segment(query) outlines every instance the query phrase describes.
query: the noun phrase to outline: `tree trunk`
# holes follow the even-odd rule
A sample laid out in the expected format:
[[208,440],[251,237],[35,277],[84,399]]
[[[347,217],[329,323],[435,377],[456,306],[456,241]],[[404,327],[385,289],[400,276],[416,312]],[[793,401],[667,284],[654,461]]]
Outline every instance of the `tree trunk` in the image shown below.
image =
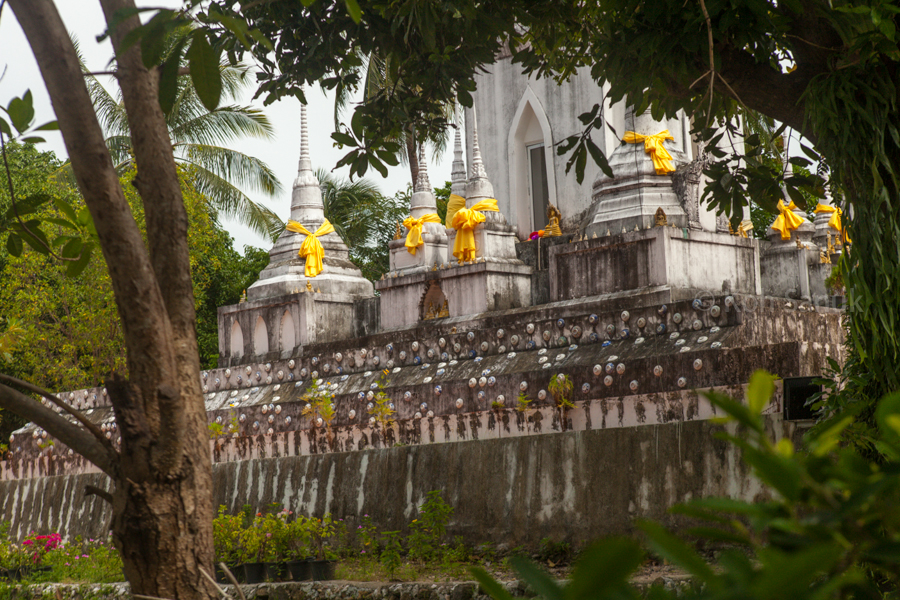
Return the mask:
[[410,170],[413,190],[414,192],[417,183],[419,168],[417,146],[414,130],[410,127],[407,131],[405,138],[407,159]]
[[[117,71],[132,132],[139,174],[135,181],[147,216],[148,252],[123,193],[86,88],[74,48],[52,0],[13,0],[9,1],[35,55],[52,102],[80,190],[91,213],[110,274],[125,339],[129,380],[115,379],[107,384],[121,435],[120,451],[97,449],[99,442],[75,434],[72,423],[56,422],[60,439],[73,440],[72,448],[87,456],[96,456],[113,480],[113,540],[122,555],[125,574],[136,594],[176,600],[212,599],[216,592],[200,571],[213,572],[211,465],[205,409],[201,393],[194,310],[186,232],[187,221],[167,127],[157,101],[157,74],[143,67],[138,43],[125,52],[118,51],[123,37],[140,24],[136,16],[121,21],[110,36],[118,52]],[[119,9],[134,7],[128,0],[101,0],[108,23]],[[21,401],[7,388],[0,387],[0,403]],[[34,420],[43,426],[44,414]]]

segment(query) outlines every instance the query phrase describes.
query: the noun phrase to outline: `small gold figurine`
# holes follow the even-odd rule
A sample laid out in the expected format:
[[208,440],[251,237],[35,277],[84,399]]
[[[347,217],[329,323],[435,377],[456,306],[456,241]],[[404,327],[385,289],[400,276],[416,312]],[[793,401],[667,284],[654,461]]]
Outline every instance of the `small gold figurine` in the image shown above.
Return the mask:
[[662,207],[659,207],[655,214],[655,227],[665,227],[668,223],[667,216]]
[[439,263],[435,262],[431,270],[433,271],[437,271],[438,269],[438,264]]
[[441,309],[438,314],[438,318],[449,317],[449,314],[448,301],[445,299]]
[[306,290],[309,291],[313,291],[313,289],[311,284],[311,280],[307,279],[306,284]]
[[821,265],[822,264],[832,264],[830,257],[824,250],[820,250],[819,255]]
[[429,304],[428,308],[425,315],[425,320],[430,320],[435,318],[434,308],[433,304]]
[[246,289],[244,289],[240,298],[239,303],[245,303],[246,301]]
[[394,240],[398,240],[403,238],[402,226],[400,221],[398,220],[397,219],[396,225],[396,229],[395,233]]
[[548,222],[544,230],[544,237],[555,237],[561,235],[560,223],[561,215],[560,211],[552,204],[548,204],[547,212]]

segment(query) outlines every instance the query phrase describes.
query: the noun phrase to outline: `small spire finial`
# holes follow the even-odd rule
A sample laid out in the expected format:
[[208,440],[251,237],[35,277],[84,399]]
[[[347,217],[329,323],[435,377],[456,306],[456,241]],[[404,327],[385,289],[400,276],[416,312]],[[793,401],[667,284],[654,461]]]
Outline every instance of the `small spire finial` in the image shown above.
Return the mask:
[[472,178],[482,178],[486,177],[486,172],[483,164],[478,141],[477,122],[477,117],[475,108],[473,105],[472,109],[473,125],[472,129],[473,133],[473,149],[472,172]]
[[306,104],[301,104],[301,157],[309,158],[309,147],[307,117],[307,108]]
[[298,173],[293,185],[294,188],[308,186],[318,186],[318,181],[315,177],[312,166],[309,148],[309,138],[307,120],[307,106],[301,103],[301,124],[301,143],[300,156],[298,166]]
[[431,191],[431,186],[428,175],[424,144],[419,146],[418,159],[418,170],[417,179],[414,191],[417,192],[426,192]]

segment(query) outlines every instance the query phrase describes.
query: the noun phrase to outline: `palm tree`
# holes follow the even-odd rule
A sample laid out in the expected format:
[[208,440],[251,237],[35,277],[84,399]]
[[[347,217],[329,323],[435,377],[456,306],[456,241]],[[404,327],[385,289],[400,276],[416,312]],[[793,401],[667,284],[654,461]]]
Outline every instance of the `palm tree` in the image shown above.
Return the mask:
[[[178,89],[176,102],[166,118],[177,162],[185,168],[195,189],[206,196],[219,214],[235,219],[255,232],[274,241],[285,226],[274,212],[250,199],[242,189],[276,198],[282,194],[283,188],[273,171],[261,160],[226,146],[230,143],[244,137],[274,140],[273,126],[262,111],[252,107],[233,104],[221,106],[212,111],[206,109],[197,95],[189,75],[178,77]],[[101,125],[107,133],[107,143],[118,172],[123,173],[133,166],[132,142],[126,112],[119,93],[115,97],[92,75],[86,72],[85,79]],[[222,75],[222,102],[232,101],[251,84],[247,68],[224,65],[220,67]]]
[[375,184],[363,178],[351,182],[320,168],[316,172],[322,191],[325,216],[332,224],[338,234],[350,249],[350,258],[368,279],[375,281],[389,270],[389,259],[388,242],[393,238],[398,222],[408,216],[409,206],[409,192],[401,193],[394,197],[384,197]]

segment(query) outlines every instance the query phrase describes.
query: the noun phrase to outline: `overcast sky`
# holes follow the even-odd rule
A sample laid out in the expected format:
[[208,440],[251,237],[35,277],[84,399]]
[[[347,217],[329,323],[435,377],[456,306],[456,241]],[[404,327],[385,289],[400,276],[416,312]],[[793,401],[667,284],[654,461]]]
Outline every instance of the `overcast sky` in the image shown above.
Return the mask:
[[[274,126],[277,138],[272,143],[249,139],[234,144],[240,151],[264,160],[276,173],[286,188],[283,197],[272,202],[262,197],[250,197],[267,205],[285,220],[289,217],[290,187],[296,173],[300,145],[299,132],[299,101],[292,98],[277,102],[263,109],[261,101],[255,102],[266,114]],[[0,103],[5,107],[12,97],[20,96],[30,88],[34,97],[37,124],[55,119],[48,95],[32,53],[12,12],[7,5],[0,19],[0,71],[5,68],[6,72],[0,83]],[[78,40],[87,64],[92,71],[105,71],[113,52],[108,41],[100,45],[94,40],[105,28],[99,3],[94,0],[62,0],[56,3],[67,27]],[[311,152],[314,167],[332,168],[345,152],[334,147],[330,135],[333,129],[333,98],[314,88],[307,93]],[[389,169],[387,179],[370,169],[367,174],[387,196],[405,188],[409,181],[408,167],[401,165]],[[272,245],[238,224],[227,222],[225,226],[234,238],[236,248],[241,249],[246,243],[267,249]],[[429,176],[434,186],[450,179],[452,152],[448,152],[438,164],[429,164]],[[45,132],[46,144],[39,145],[41,149],[52,150],[62,157],[67,155],[59,132]],[[180,1],[153,2],[152,6],[181,6]],[[102,81],[112,92],[116,89],[111,81]],[[252,91],[242,101],[246,104],[251,103]],[[347,176],[346,166],[336,173]],[[152,4],[138,1],[139,6]]]

